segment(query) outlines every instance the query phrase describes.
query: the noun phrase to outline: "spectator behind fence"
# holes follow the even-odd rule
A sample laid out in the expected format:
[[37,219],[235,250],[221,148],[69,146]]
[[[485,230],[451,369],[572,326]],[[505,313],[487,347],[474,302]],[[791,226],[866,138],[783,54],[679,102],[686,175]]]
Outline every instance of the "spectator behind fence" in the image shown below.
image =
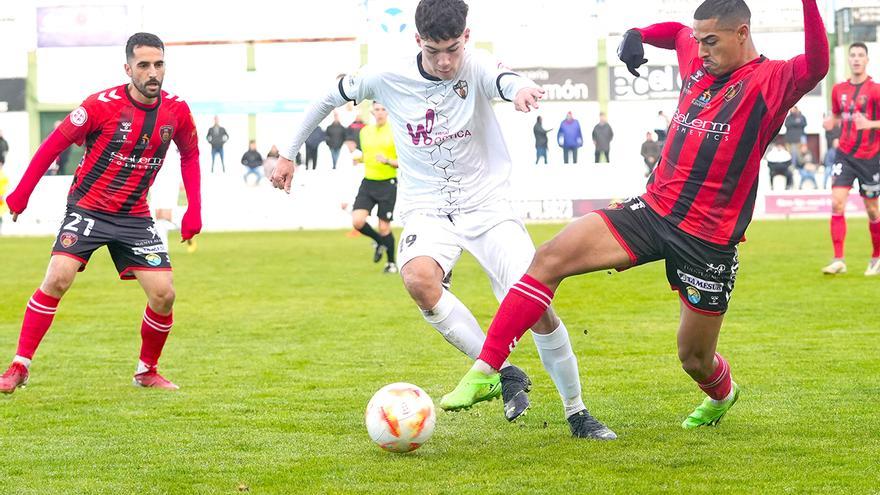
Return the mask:
[[215,172],[214,171],[215,160],[218,155],[221,163],[221,169],[225,174],[225,165],[223,148],[229,137],[225,128],[219,125],[219,116],[214,116],[214,124],[208,131],[206,139],[211,145],[211,173]]
[[548,140],[547,133],[554,129],[544,129],[542,122],[542,117],[538,115],[533,130],[535,139],[536,155],[536,163],[537,165],[542,157],[546,165],[548,163],[548,159],[547,155],[548,151]]
[[306,153],[305,158],[305,169],[309,171],[309,163],[311,163],[311,169],[316,170],[318,148],[321,143],[325,142],[326,138],[326,134],[322,128],[318,125],[307,138],[305,142]]
[[262,155],[256,150],[256,141],[252,140],[249,143],[249,148],[243,155],[240,162],[245,166],[247,170],[244,175],[243,179],[246,184],[248,183],[248,176],[253,175],[256,177],[255,186],[259,184],[261,178],[260,169],[263,163]]
[[595,148],[594,161],[599,164],[600,158],[604,155],[605,161],[610,163],[610,144],[613,138],[613,130],[607,121],[607,117],[605,113],[600,113],[599,117],[600,121],[592,130],[592,138]]
[[797,166],[799,160],[800,144],[806,143],[806,136],[804,130],[807,124],[805,116],[801,113],[797,107],[792,107],[785,121],[786,132],[784,138],[787,144],[789,151],[792,156],[792,165]]
[[815,175],[818,167],[812,153],[806,143],[801,143],[798,148],[798,156],[797,167],[800,177],[799,189],[803,189],[806,181],[812,181],[814,189],[818,189],[818,186]]
[[4,138],[1,129],[0,131],[0,166],[4,165],[6,160],[6,156],[8,152],[9,148],[8,142]]
[[831,145],[827,149],[823,164],[824,164],[823,189],[828,189],[828,182],[834,174],[837,162],[838,149],[839,143],[839,138],[835,138],[831,141]]
[[656,165],[660,155],[661,149],[659,143],[653,139],[653,132],[646,132],[646,140],[642,143],[640,152],[647,169],[645,176],[648,177]]
[[[262,165],[263,171],[263,175],[268,178],[271,177],[278,159],[280,155],[276,145],[272,145],[265,158]],[[297,165],[300,160],[297,159]]]
[[350,152],[354,155],[356,150],[361,151],[360,136],[360,132],[366,124],[364,123],[361,115],[357,114],[353,122],[347,127],[347,131],[345,139]]
[[577,154],[578,150],[583,144],[582,134],[579,121],[573,118],[572,112],[568,112],[565,120],[561,122],[557,135],[558,145],[563,148],[563,160],[565,164],[569,163],[570,156],[573,163],[577,164]]
[[657,142],[661,144],[665,142],[670,122],[669,118],[665,115],[664,111],[660,110],[657,117],[655,121],[655,127],[654,132],[657,136]]
[[332,167],[335,171],[336,168],[341,148],[346,139],[347,130],[340,122],[338,112],[334,111],[333,114],[334,121],[325,129],[326,137],[326,144],[330,150],[332,162]]
[[791,162],[792,158],[791,154],[787,149],[785,145],[779,142],[774,142],[766,156],[768,166],[770,175],[770,182],[771,190],[774,190],[773,181],[776,176],[784,176],[786,180],[786,184],[785,189],[788,190],[792,188],[793,184],[793,178]]

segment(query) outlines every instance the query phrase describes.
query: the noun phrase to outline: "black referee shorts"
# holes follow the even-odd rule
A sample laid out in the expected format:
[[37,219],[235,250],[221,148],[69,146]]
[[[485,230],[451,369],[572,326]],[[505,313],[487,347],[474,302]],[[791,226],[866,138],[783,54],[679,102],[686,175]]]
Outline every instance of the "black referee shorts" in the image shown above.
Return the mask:
[[375,180],[363,179],[353,205],[353,210],[366,210],[371,213],[373,208],[378,205],[378,218],[389,221],[393,220],[393,213],[396,200],[397,188],[397,178],[385,180]]

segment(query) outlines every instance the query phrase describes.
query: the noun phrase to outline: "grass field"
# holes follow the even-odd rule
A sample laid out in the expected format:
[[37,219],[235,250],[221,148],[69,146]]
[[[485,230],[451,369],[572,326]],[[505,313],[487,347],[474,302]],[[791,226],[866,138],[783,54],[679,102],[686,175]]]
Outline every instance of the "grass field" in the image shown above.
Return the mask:
[[[878,403],[880,380],[878,302],[880,279],[862,277],[870,242],[863,220],[849,220],[849,275],[826,279],[818,272],[830,255],[826,221],[756,222],[741,249],[741,269],[720,344],[744,395],[718,428],[684,432],[678,425],[703,396],[679,367],[674,348],[679,305],[658,263],[620,274],[594,274],[565,281],[554,303],[570,330],[591,411],[620,435],[618,442],[602,443],[570,439],[556,391],[541,366],[530,337],[523,340],[513,358],[535,381],[530,414],[516,425],[506,424],[498,401],[456,415],[438,411],[436,434],[422,449],[407,455],[386,454],[369,441],[363,423],[363,409],[375,390],[395,380],[417,383],[437,401],[470,365],[424,322],[396,276],[382,276],[366,239],[349,239],[341,231],[202,235],[198,252],[189,256],[178,244],[172,248],[177,290],[175,325],[161,362],[164,374],[183,387],[178,393],[136,389],[129,384],[139,349],[139,324],[145,300],[137,283],[118,281],[106,250],[99,251],[62,302],[53,326],[36,356],[29,386],[0,400],[0,493],[152,494],[169,493],[550,493],[880,493]],[[23,307],[44,274],[50,239],[0,238],[3,258],[0,282],[0,353],[4,366],[14,353]],[[472,258],[465,256],[456,269],[453,289],[486,327],[497,306],[486,279]],[[538,243],[559,231],[559,224],[530,227]]]

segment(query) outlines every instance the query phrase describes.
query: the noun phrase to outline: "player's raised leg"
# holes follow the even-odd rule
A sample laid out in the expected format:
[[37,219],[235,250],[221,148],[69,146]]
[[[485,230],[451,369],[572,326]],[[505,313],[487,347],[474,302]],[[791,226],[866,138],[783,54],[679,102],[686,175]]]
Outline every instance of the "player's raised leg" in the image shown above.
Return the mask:
[[690,429],[702,426],[715,426],[735,403],[739,396],[739,388],[732,379],[729,363],[715,351],[724,315],[708,315],[695,312],[682,302],[681,307],[681,319],[677,337],[678,343],[678,355],[684,370],[708,396],[688,417],[682,424],[683,428]]
[[134,270],[135,276],[147,295],[148,301],[143,317],[141,328],[142,343],[139,360],[133,382],[137,386],[175,390],[179,387],[165,378],[157,372],[158,361],[173,324],[173,305],[175,298],[172,273],[170,270],[153,271],[145,270]]
[[12,393],[17,388],[26,385],[29,377],[29,368],[35,352],[51,325],[60,300],[73,283],[77,272],[83,264],[81,260],[72,257],[60,255],[54,255],[51,259],[43,282],[28,301],[23,320],[16,354],[11,365],[0,378],[0,393]]
[[457,409],[470,406],[479,401],[475,388],[468,383],[478,373],[491,375],[509,355],[526,330],[536,325],[550,306],[555,290],[565,277],[608,268],[629,266],[634,260],[615,237],[603,219],[597,213],[592,213],[570,224],[553,239],[539,248],[526,274],[513,286],[504,299],[493,321],[478,360],[472,369],[453,391],[441,399],[441,407],[448,409]]

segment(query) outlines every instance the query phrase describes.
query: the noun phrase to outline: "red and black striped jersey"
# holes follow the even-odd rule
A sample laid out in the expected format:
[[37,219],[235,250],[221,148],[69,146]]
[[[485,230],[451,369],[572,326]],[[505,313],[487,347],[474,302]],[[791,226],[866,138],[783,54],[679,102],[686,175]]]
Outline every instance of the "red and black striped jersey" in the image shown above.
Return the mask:
[[873,159],[880,151],[880,129],[857,130],[851,116],[857,113],[861,113],[869,120],[880,120],[880,86],[869,77],[860,84],[853,84],[849,81],[842,82],[835,85],[832,90],[832,113],[841,119],[841,133],[839,147],[841,151],[856,158],[865,159]]
[[64,136],[79,145],[85,144],[86,152],[76,171],[68,196],[68,204],[95,211],[134,216],[150,216],[146,199],[147,193],[163,163],[170,143],[174,141],[183,157],[198,157],[198,142],[194,122],[188,105],[175,95],[162,91],[154,106],[147,106],[134,100],[128,92],[126,84],[93,94],[65,118],[58,129]]
[[798,88],[793,62],[769,60],[762,56],[723,76],[712,76],[704,68],[690,28],[678,32],[675,42],[683,84],[678,105],[671,122],[660,161],[650,178],[644,200],[656,212],[685,232],[709,242],[722,245],[731,245],[741,241],[752,216],[756,197],[761,157],[781,127],[788,110],[812,88]]

